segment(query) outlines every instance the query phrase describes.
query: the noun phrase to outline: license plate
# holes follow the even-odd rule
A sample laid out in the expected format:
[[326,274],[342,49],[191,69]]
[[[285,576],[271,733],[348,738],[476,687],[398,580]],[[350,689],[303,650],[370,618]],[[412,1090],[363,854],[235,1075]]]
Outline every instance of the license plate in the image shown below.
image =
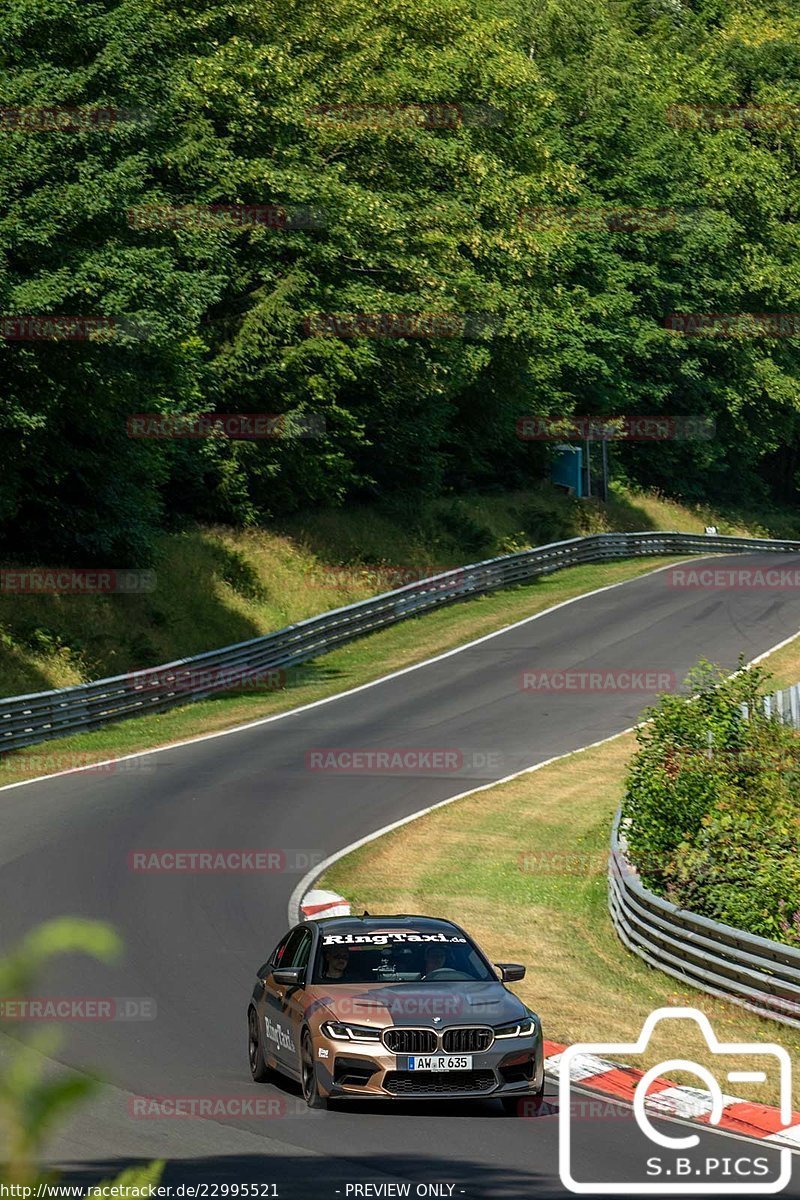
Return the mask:
[[472,1056],[408,1056],[408,1070],[425,1071],[447,1071],[468,1070],[472,1069]]

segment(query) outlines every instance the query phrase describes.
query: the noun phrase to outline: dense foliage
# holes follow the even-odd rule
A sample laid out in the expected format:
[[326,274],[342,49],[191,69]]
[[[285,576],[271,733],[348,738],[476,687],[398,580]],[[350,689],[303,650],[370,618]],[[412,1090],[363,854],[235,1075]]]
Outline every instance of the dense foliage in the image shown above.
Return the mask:
[[[99,1082],[88,1074],[49,1068],[62,1043],[61,1031],[51,1023],[20,1037],[19,1024],[7,1015],[14,1002],[36,998],[35,986],[50,961],[60,955],[84,954],[103,962],[112,962],[121,952],[121,941],[109,925],[79,917],[60,917],[34,927],[0,959],[0,993],[4,1000],[0,1029],[3,1034],[17,1034],[6,1038],[8,1045],[0,1075],[0,1140],[4,1155],[0,1170],[0,1190],[8,1196],[48,1195],[58,1176],[41,1165],[48,1137],[83,1101],[99,1092]],[[97,1195],[147,1195],[158,1185],[163,1169],[163,1160],[123,1170],[116,1178],[96,1183]],[[113,1186],[119,1190],[112,1192],[104,1190]]]
[[800,784],[800,743],[791,728],[765,716],[758,697],[764,693],[764,673],[753,667],[727,680],[706,663],[690,678],[690,688],[696,699],[666,694],[654,711],[652,722],[638,730],[639,749],[629,771],[622,810],[629,856],[645,885],[685,908],[761,936],[800,946],[800,830],[797,817],[797,797]]
[[[548,444],[519,440],[515,424],[522,414],[705,414],[717,422],[715,439],[614,446],[617,471],[694,499],[795,497],[800,393],[796,337],[688,337],[663,328],[669,313],[799,313],[798,224],[800,120],[788,106],[800,105],[800,14],[783,0],[755,6],[747,0],[509,0],[499,9],[476,0],[386,0],[380,7],[354,0],[5,0],[0,18],[0,315],[56,314],[130,319],[110,337],[62,341],[0,340],[0,553],[49,561],[143,563],[158,527],[186,517],[242,523],[378,492],[415,498],[467,488],[526,484],[546,471]],[[256,439],[131,439],[127,418],[147,413],[289,413],[325,421],[324,436]],[[310,337],[305,323],[317,313],[477,313],[458,337]],[[233,220],[141,222],[129,214],[160,203],[176,206],[281,205],[291,216],[286,228],[244,227]],[[674,216],[660,227],[629,221],[520,220],[520,212],[538,207],[663,209]],[[783,119],[683,127],[668,117],[673,105],[782,106]],[[114,121],[59,129],[31,128],[18,114],[49,107],[116,113]],[[402,107],[413,102],[461,106],[455,123]],[[335,104],[373,106],[337,119]]]

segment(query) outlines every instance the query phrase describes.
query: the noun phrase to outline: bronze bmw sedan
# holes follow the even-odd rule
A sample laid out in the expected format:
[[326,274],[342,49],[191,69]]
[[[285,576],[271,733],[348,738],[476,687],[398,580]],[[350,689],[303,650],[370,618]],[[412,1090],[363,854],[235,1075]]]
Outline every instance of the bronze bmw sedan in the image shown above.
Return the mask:
[[324,1108],[329,1100],[497,1097],[510,1114],[538,1112],[544,1091],[542,1031],[538,1017],[503,985],[524,978],[525,968],[516,964],[491,964],[462,928],[447,920],[417,916],[334,917],[303,923],[288,931],[261,969],[248,1008],[248,1048],[252,1078],[262,1083],[274,1070],[299,1082],[309,1108]]

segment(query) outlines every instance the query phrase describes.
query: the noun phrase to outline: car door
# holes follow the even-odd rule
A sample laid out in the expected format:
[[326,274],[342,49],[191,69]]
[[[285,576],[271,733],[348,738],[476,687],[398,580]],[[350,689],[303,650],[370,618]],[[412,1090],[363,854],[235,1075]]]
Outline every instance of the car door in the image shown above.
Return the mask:
[[[283,996],[283,1011],[289,1028],[292,1045],[286,1047],[287,1057],[296,1070],[299,1065],[301,1031],[307,1005],[307,994],[305,985],[286,987]],[[301,926],[297,932],[299,936],[290,943],[286,950],[285,959],[291,958],[291,961],[284,961],[283,965],[308,971],[313,939],[312,931],[306,926]]]
[[263,988],[259,1010],[263,1050],[266,1061],[271,1066],[283,1066],[283,1057],[278,1053],[280,1039],[278,1029],[281,1022],[283,986],[276,984],[273,975],[274,970],[283,964],[287,949],[295,931],[293,928],[282,938],[258,973],[263,982]]
[[293,1002],[293,994],[303,990],[275,981],[274,970],[306,965],[310,951],[312,935],[308,927],[300,925],[290,931],[274,951],[269,963],[269,972],[266,983],[263,1035],[265,1053],[269,1059],[275,1059],[278,1065],[296,1076],[299,1070],[299,1026],[295,1024],[297,1007]]

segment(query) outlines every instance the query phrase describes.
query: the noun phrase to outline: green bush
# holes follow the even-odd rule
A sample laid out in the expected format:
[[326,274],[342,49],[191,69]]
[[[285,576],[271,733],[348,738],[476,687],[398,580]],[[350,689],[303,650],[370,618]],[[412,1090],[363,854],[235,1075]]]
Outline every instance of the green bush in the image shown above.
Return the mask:
[[684,908],[764,937],[800,946],[800,832],[798,804],[799,765],[797,736],[778,719],[765,717],[760,700],[766,690],[766,674],[759,668],[742,669],[733,679],[704,662],[688,677],[688,696],[666,695],[652,712],[652,721],[637,732],[639,748],[629,769],[622,809],[629,858],[646,886]]
[[[43,1172],[38,1162],[43,1142],[56,1123],[96,1089],[97,1083],[89,1076],[47,1072],[48,1062],[56,1053],[60,1044],[58,1030],[49,1025],[16,1042],[0,1076],[0,1144],[3,1148],[0,1166],[0,1194],[21,1195],[24,1188],[31,1188],[34,1195],[38,1184],[52,1184],[54,1175]],[[64,917],[50,921],[33,929],[16,948],[0,960],[0,995],[6,1000],[29,997],[41,968],[55,955],[67,953],[84,953],[107,963],[119,957],[121,945],[116,933],[106,924],[81,918]],[[126,1170],[115,1179],[102,1182],[133,1189],[158,1184],[163,1168],[163,1161]],[[18,1189],[3,1194],[3,1187]]]

